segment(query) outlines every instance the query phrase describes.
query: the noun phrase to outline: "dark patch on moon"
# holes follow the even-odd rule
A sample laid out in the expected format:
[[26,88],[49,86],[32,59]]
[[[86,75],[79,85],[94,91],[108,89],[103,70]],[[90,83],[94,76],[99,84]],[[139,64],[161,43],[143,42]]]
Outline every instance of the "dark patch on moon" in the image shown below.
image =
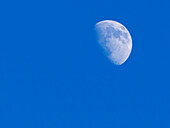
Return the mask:
[[116,29],[112,27],[108,27],[107,26],[106,31],[109,35],[107,36],[112,37],[112,35],[116,38],[120,38],[121,34],[122,36],[122,31],[118,30],[116,30]]
[[[106,29],[107,37],[108,37],[112,38],[114,35],[115,38],[119,38],[124,45],[125,43],[126,45],[127,41],[122,40],[120,36],[122,36],[128,40],[129,40],[128,33],[126,32],[124,32],[120,30],[116,30],[114,27],[110,26],[108,27],[106,27]],[[122,26],[121,28],[125,30],[124,26],[123,28]]]
[[124,30],[125,30],[125,29],[122,25],[120,28]]

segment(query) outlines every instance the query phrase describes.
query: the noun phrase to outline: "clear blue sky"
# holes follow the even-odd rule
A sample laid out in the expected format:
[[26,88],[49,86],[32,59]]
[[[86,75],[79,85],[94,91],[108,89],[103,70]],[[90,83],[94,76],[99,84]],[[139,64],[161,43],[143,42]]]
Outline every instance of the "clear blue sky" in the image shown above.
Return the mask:
[[[169,75],[170,71],[170,40],[169,36],[170,32],[170,9],[168,0],[87,0],[83,1],[79,0],[4,0],[0,2],[0,128],[170,128],[170,79]],[[133,41],[133,48],[130,58],[121,66],[115,66],[107,59],[101,51],[94,35],[94,25],[98,22],[105,19],[117,21],[125,25],[131,34]]]

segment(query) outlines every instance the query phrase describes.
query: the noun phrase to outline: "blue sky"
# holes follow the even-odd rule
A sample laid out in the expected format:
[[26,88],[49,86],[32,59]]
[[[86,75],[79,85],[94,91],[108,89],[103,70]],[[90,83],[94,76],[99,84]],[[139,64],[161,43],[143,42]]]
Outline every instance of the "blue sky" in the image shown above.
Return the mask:
[[[10,0],[0,1],[0,94],[0,127],[3,128],[145,128],[166,128],[170,127],[170,80],[169,82],[170,62],[169,55],[170,41],[169,37],[170,29],[169,6],[170,2],[163,0],[137,0],[99,0],[88,0],[84,1],[76,0],[68,0],[64,1],[52,0],[27,0],[23,1],[19,0],[14,1]],[[114,66],[101,51],[95,37],[94,30],[94,26],[97,22],[108,19],[117,21],[125,25],[131,34],[133,41],[133,45],[132,52],[129,58],[122,66]]]

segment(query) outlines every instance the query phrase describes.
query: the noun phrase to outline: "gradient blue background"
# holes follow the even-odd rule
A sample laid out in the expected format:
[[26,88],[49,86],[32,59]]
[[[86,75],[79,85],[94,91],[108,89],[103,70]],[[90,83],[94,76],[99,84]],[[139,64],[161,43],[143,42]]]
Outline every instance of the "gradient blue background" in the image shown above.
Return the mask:
[[[161,0],[93,0],[87,0],[83,1],[79,0],[15,0],[2,0],[0,3],[0,128],[170,128],[170,79],[169,75],[170,71],[170,40],[169,36],[170,32],[170,14],[169,1]],[[96,41],[94,31],[94,25],[98,22],[106,19],[115,20],[125,25],[131,34],[133,41],[133,48],[130,58],[121,66],[115,66],[105,57]]]

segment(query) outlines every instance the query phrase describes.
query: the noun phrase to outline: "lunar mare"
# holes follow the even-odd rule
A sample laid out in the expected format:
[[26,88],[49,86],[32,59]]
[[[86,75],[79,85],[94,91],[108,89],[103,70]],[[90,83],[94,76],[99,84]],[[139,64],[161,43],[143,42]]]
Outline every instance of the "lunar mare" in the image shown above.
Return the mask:
[[123,64],[128,58],[131,52],[132,48],[132,39],[130,34],[126,28],[121,24],[115,21],[109,20],[103,20],[105,21],[98,22],[95,26],[95,30],[96,30],[99,44],[101,45],[105,52],[107,57],[111,60],[114,64],[119,65]]

